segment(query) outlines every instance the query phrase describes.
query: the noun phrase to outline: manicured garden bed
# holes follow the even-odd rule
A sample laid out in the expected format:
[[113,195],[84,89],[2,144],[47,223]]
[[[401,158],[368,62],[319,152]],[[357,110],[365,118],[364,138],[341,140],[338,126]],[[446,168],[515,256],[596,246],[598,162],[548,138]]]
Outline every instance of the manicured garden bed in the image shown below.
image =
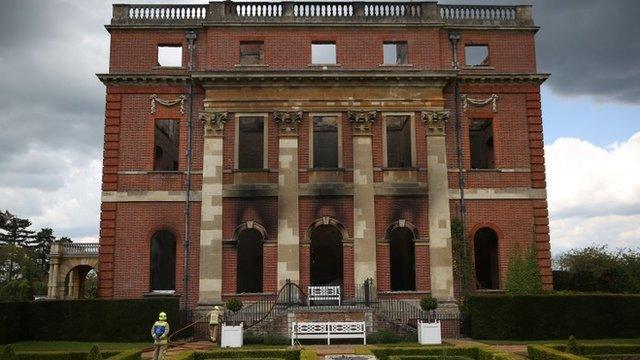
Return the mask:
[[640,360],[640,345],[630,344],[584,344],[578,346],[575,354],[566,351],[566,345],[528,345],[528,351],[529,357],[533,360],[626,360]]

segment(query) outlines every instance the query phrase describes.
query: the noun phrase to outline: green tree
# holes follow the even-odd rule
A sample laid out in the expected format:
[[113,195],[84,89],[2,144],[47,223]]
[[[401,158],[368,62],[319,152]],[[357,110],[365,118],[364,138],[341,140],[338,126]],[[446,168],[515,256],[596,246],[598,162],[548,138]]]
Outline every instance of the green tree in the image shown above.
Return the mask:
[[38,232],[36,233],[34,239],[30,240],[27,244],[34,252],[34,256],[36,263],[37,268],[41,277],[45,278],[47,276],[49,268],[49,261],[48,256],[51,249],[51,245],[55,239],[53,234],[53,230],[49,228],[43,228]]

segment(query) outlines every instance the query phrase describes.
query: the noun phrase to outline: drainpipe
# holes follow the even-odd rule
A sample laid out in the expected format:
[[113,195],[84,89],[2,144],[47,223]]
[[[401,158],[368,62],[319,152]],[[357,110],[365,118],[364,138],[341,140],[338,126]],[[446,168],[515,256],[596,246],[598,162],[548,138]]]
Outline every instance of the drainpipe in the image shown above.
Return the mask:
[[[189,289],[189,269],[190,247],[190,201],[191,179],[192,155],[193,114],[192,116],[193,98],[193,83],[191,78],[187,78],[187,85],[188,100],[187,113],[187,140],[186,161],[185,184],[184,228],[184,257],[183,266],[184,298],[183,308],[185,311],[185,320],[188,319]],[[194,43],[197,37],[195,30],[189,30],[186,34],[186,38],[188,42],[189,59],[188,62],[188,72],[191,73],[194,69],[194,53],[195,47]]]
[[[458,186],[460,194],[459,208],[462,236],[466,236],[465,229],[466,205],[465,206],[464,185],[465,181],[462,162],[463,152],[461,144],[462,138],[462,132],[460,116],[460,96],[458,75],[457,73],[454,82],[454,98],[456,141],[456,147],[458,174]],[[457,46],[460,39],[459,33],[455,31],[449,32],[449,39],[451,44],[452,54],[452,64],[454,70],[459,71],[459,65],[457,55]],[[465,245],[462,249],[463,253],[462,252],[463,259],[467,259],[467,248]],[[467,291],[469,289],[463,289],[463,291]]]

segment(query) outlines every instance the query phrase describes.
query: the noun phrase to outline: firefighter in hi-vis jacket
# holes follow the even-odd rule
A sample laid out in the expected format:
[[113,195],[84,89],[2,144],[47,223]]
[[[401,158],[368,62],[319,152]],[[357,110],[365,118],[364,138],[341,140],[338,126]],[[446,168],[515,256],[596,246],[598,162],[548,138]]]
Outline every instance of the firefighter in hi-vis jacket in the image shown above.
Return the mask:
[[151,330],[151,335],[154,340],[154,353],[153,360],[164,360],[165,356],[168,346],[168,335],[170,330],[169,323],[165,320],[167,320],[167,316],[165,312],[161,312],[159,315],[158,321],[155,322]]

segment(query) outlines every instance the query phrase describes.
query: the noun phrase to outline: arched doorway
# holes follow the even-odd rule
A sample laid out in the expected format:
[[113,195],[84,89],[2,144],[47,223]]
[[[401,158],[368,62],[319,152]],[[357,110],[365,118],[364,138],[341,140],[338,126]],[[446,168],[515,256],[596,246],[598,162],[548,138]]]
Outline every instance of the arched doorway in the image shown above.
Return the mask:
[[409,227],[395,227],[388,232],[390,256],[391,291],[415,291],[416,282],[415,281],[415,251],[414,244],[415,236]]
[[68,271],[65,277],[64,284],[64,298],[69,299],[89,299],[97,297],[97,272],[91,265],[77,265]]
[[169,231],[163,230],[155,233],[152,238],[151,243],[151,291],[171,291],[175,290],[176,245],[175,236]]
[[475,233],[474,240],[474,259],[476,282],[477,289],[499,289],[499,273],[498,250],[498,237],[495,231],[490,228],[485,227],[480,229]]
[[259,293],[263,291],[262,276],[263,278],[263,248],[262,243],[264,239],[263,235],[255,228],[246,228],[237,234],[237,293]]
[[310,279],[311,285],[343,285],[343,248],[342,241],[343,239],[341,231],[335,226],[331,225],[320,225],[312,230],[310,238],[311,243],[310,248]]

